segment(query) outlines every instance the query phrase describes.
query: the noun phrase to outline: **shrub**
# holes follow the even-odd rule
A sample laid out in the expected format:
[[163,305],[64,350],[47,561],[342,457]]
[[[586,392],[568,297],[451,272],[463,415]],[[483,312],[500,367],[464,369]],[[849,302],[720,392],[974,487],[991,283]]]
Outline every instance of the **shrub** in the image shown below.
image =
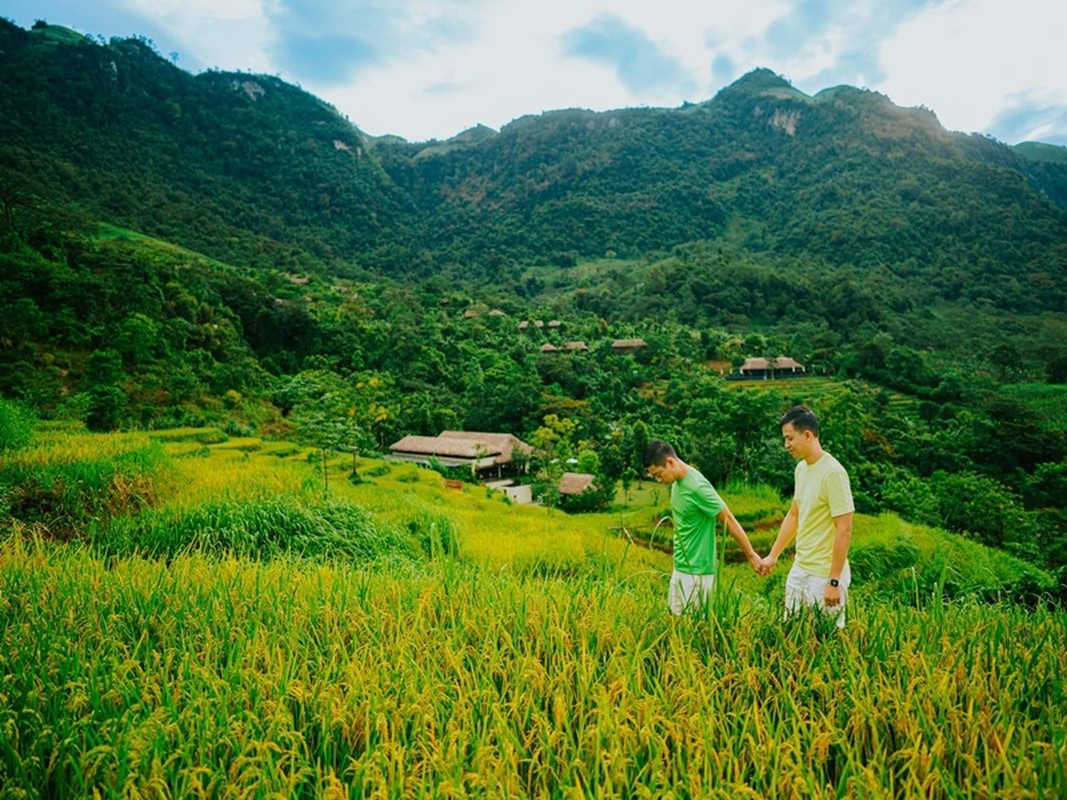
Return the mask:
[[35,418],[32,412],[16,404],[6,400],[0,399],[0,452],[7,450],[15,450],[26,446],[32,438],[34,430]]
[[65,540],[85,535],[88,528],[119,515],[137,512],[153,504],[156,496],[156,472],[166,461],[160,446],[140,437],[132,438],[82,436],[70,438],[63,447],[42,446],[32,451],[25,450],[0,463],[0,496],[6,516],[21,523],[44,528],[51,537]]
[[942,525],[952,531],[968,533],[979,541],[990,546],[1003,547],[1007,542],[1029,538],[1021,535],[1028,526],[1021,507],[1010,490],[994,480],[971,473],[952,474],[939,470],[932,475],[929,482],[932,493],[938,498],[939,510]]
[[407,520],[407,529],[419,543],[424,553],[432,558],[441,555],[455,556],[459,554],[458,534],[452,521],[445,516],[427,511],[421,511]]
[[352,563],[363,563],[389,559],[413,560],[420,554],[420,543],[407,531],[380,523],[362,508],[349,504],[330,502],[309,506],[297,496],[280,496],[264,500],[223,500],[189,509],[147,514],[120,521],[99,535],[94,544],[106,552],[121,555],[137,552],[151,557],[170,557],[187,550],[260,559],[285,555],[340,560]]

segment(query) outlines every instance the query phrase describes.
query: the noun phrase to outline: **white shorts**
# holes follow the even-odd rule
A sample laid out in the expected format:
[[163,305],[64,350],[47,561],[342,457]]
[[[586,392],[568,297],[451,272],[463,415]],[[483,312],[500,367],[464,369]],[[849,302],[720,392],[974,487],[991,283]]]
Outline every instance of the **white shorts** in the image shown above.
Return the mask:
[[850,571],[847,562],[840,579],[841,598],[838,606],[830,608],[825,605],[824,591],[830,579],[811,575],[794,564],[787,577],[785,588],[785,619],[806,607],[814,607],[831,616],[835,617],[837,628],[845,628],[845,610],[847,603],[850,580]]
[[672,614],[680,615],[688,611],[698,611],[711,602],[714,588],[714,574],[698,575],[687,574],[674,570],[671,576],[669,587],[669,604]]

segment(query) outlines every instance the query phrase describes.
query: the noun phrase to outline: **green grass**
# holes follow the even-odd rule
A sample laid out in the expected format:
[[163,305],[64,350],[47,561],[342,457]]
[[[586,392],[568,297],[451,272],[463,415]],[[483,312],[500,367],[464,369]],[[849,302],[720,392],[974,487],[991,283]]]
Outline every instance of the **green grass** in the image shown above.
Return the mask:
[[120,241],[129,243],[133,245],[170,256],[178,256],[194,259],[198,262],[228,270],[233,268],[229,265],[199,253],[169,242],[129,229],[124,228],[107,223],[99,223],[96,232],[96,238],[104,242]]
[[74,30],[58,25],[51,24],[41,28],[31,28],[31,34],[42,37],[51,44],[56,45],[73,45],[82,43],[87,39],[85,35]]
[[[10,520],[56,538],[90,541],[102,552],[117,556],[136,553],[170,557],[189,549],[267,558],[279,555],[372,562],[380,558],[416,559],[445,552],[470,563],[528,574],[649,573],[665,576],[671,571],[671,528],[656,525],[670,511],[667,488],[646,480],[636,484],[604,513],[572,516],[542,507],[510,505],[501,494],[477,488],[449,489],[437,473],[410,465],[360,458],[361,483],[350,482],[351,458],[339,455],[328,460],[328,481],[323,481],[321,463],[300,446],[251,438],[230,439],[215,428],[185,428],[140,435],[99,435],[59,432],[40,433],[37,445],[0,458],[0,496]],[[942,531],[906,523],[897,516],[856,516],[852,553],[857,589],[878,596],[923,603],[936,591],[947,597],[1017,598],[1029,601],[1051,586],[1052,577],[1005,554]],[[721,492],[760,554],[769,551],[787,504],[769,487],[730,484]],[[751,601],[780,591],[779,579],[756,580],[736,545],[725,537],[722,549],[728,575]],[[640,546],[642,540],[657,545],[659,549]]]
[[1021,403],[1033,414],[1041,419],[1042,428],[1062,433],[1067,432],[1067,415],[1064,411],[1067,406],[1067,384],[1029,383],[1031,384],[1006,384],[1001,389],[1005,394]]
[[807,403],[817,402],[834,395],[847,388],[852,389],[859,388],[874,394],[882,391],[887,398],[890,406],[897,414],[903,414],[914,418],[918,417],[920,401],[914,396],[896,391],[887,390],[869,382],[857,379],[842,380],[838,378],[812,376],[808,377],[768,380],[732,381],[727,385],[734,390],[770,393],[784,398],[801,399]]
[[712,797],[1056,797],[1065,795],[1067,620],[1062,612],[995,605],[943,604],[922,611],[897,603],[856,603],[846,632],[829,635],[808,619],[784,626],[774,604],[745,609],[725,596],[704,619],[671,619],[663,610],[663,586],[655,576],[545,578],[442,561],[419,570],[182,555],[171,561],[97,558],[82,548],[33,545],[10,539],[0,546],[0,785],[13,796],[305,796]]
[[[665,612],[670,555],[631,545],[611,529],[651,518],[666,500],[666,489],[644,482],[609,513],[576,516],[507,502],[482,488],[449,489],[437,473],[363,457],[358,464],[363,483],[348,482],[349,456],[328,460],[329,490],[302,448],[282,458],[270,454],[278,445],[187,429],[144,436],[47,432],[29,448],[0,457],[0,470],[29,465],[31,475],[108,463],[131,463],[154,481],[150,504],[114,504],[114,513],[61,545],[42,537],[43,527],[9,524],[0,546],[0,797],[117,796],[628,796],[758,797],[783,796],[1064,796],[1067,616],[1028,596],[1028,606],[998,602],[1037,571],[995,550],[891,516],[856,516],[852,555],[854,579],[848,629],[837,635],[816,619],[781,623],[785,559],[770,579],[757,578],[728,541],[715,602],[702,618],[673,619]],[[723,492],[732,508],[769,524],[753,533],[766,544],[785,505],[766,487],[730,485]],[[95,481],[81,500],[107,495],[107,481]]]
[[194,442],[200,444],[218,444],[228,440],[227,435],[218,428],[210,427],[187,427],[153,431],[146,434],[158,441],[167,443],[184,442]]
[[141,435],[103,435],[38,432],[34,437],[32,446],[0,454],[0,520],[36,529],[40,534],[59,539],[79,538],[116,517],[150,507],[157,495],[160,481],[168,479],[166,455],[158,444]]
[[1067,164],[1067,147],[1038,142],[1023,142],[1013,146],[1013,149],[1031,160],[1062,164]]

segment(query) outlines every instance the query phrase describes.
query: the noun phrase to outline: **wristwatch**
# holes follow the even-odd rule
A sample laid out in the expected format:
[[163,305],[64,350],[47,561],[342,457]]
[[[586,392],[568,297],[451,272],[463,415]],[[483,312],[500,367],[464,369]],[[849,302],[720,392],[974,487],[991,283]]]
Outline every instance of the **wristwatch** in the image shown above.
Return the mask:
[[839,587],[840,583],[839,579],[834,578],[830,578],[829,581],[829,585],[833,587]]

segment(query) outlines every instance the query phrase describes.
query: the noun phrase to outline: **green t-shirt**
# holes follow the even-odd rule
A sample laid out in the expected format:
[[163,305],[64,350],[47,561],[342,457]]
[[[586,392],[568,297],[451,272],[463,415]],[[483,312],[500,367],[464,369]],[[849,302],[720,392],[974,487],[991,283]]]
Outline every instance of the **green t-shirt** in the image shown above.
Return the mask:
[[678,572],[697,575],[715,574],[716,566],[716,519],[726,505],[708,480],[694,468],[690,468],[684,477],[671,485],[671,504],[674,529],[674,567]]
[[812,576],[828,577],[830,573],[836,527],[832,518],[855,511],[848,474],[842,465],[827,452],[813,465],[808,465],[803,459],[797,463],[795,471],[795,497],[799,513],[796,537],[796,565]]

